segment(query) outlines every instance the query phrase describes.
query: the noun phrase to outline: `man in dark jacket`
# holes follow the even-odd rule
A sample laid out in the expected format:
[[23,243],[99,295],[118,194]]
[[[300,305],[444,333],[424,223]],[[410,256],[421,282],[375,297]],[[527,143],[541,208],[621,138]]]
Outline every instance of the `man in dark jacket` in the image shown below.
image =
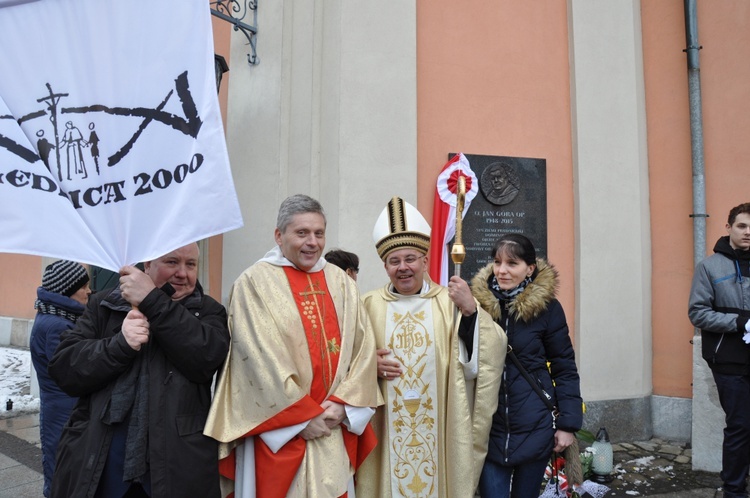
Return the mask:
[[726,228],[729,235],[720,238],[714,248],[714,254],[706,258],[697,265],[693,279],[689,304],[689,316],[693,325],[701,329],[702,341],[702,354],[712,371],[717,387],[720,402],[726,416],[726,426],[724,434],[721,476],[725,498],[747,497],[746,478],[750,469],[750,344],[750,234],[750,202],[735,207],[730,211]]
[[51,492],[54,498],[148,496],[156,498],[197,496],[219,498],[218,443],[202,434],[211,401],[211,385],[214,374],[224,361],[230,344],[226,312],[223,306],[204,294],[197,280],[198,244],[192,243],[145,264],[143,272],[132,266],[122,267],[119,287],[93,295],[86,311],[73,329],[65,333],[49,367],[50,374],[67,393],[81,398],[64,429],[59,445],[57,467]]

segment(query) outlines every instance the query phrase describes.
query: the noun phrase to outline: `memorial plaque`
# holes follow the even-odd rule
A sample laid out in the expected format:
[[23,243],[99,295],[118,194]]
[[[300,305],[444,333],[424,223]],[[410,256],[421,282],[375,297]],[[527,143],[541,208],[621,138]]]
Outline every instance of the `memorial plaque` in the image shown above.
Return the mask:
[[[537,257],[547,257],[546,185],[546,161],[541,159],[495,156],[465,155],[479,182],[479,190],[463,219],[462,239],[467,253],[461,269],[461,276],[468,281],[475,275],[477,271],[491,261],[491,249],[502,234],[515,233],[523,234],[531,240],[537,250]],[[449,264],[450,275],[454,274],[452,260]],[[452,242],[448,246],[449,255]],[[450,154],[451,158],[456,154]]]

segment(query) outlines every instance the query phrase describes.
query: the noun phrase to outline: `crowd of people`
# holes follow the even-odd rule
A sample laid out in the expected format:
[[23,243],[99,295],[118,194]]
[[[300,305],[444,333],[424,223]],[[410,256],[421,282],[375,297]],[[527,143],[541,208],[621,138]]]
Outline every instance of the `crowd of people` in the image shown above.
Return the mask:
[[442,287],[428,276],[431,227],[416,208],[397,196],[389,201],[374,224],[373,245],[384,265],[384,286],[361,295],[356,281],[360,258],[341,249],[325,252],[327,220],[321,203],[307,195],[293,195],[281,203],[274,232],[275,245],[234,281],[226,308],[206,294],[198,281],[199,246],[194,242],[139,266],[122,267],[115,286],[90,295],[89,278],[83,265],[63,260],[46,268],[37,299],[38,315],[32,335],[32,353],[42,392],[41,421],[46,497],[349,497],[537,497],[549,457],[571,445],[582,423],[582,405],[577,367],[564,312],[556,296],[559,275],[552,264],[538,257],[531,241],[522,235],[503,235],[489,254],[492,261],[469,282],[455,275]]

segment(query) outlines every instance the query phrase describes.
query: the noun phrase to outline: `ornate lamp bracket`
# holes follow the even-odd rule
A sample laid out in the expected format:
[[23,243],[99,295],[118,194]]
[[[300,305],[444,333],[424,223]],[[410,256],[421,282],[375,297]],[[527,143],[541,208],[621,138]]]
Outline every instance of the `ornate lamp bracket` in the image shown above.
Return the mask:
[[[209,2],[211,9],[211,14],[219,18],[232,24],[235,31],[241,31],[248,41],[250,46],[250,52],[248,55],[248,62],[252,65],[256,65],[260,62],[256,52],[257,22],[257,16],[258,0],[215,0]],[[250,14],[252,18],[252,24],[248,24],[244,22],[246,16],[250,18]]]

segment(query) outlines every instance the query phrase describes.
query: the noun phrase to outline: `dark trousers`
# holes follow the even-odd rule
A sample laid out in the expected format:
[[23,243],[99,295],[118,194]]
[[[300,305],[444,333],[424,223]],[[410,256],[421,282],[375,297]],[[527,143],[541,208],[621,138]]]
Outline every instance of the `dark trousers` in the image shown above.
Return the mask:
[[479,493],[482,498],[535,498],[539,496],[548,458],[538,461],[521,464],[513,467],[506,467],[486,460],[482,470],[479,485]]
[[724,498],[748,497],[746,479],[750,466],[750,375],[738,375],[722,374],[714,372],[713,374],[718,391],[720,403],[725,413],[725,423],[722,458],[722,469],[720,476],[723,482]]
[[125,447],[127,435],[128,419],[126,421],[114,427],[113,436],[103,472],[94,498],[147,498],[151,496],[150,475],[146,472],[144,484],[128,482],[123,482],[123,475]]

